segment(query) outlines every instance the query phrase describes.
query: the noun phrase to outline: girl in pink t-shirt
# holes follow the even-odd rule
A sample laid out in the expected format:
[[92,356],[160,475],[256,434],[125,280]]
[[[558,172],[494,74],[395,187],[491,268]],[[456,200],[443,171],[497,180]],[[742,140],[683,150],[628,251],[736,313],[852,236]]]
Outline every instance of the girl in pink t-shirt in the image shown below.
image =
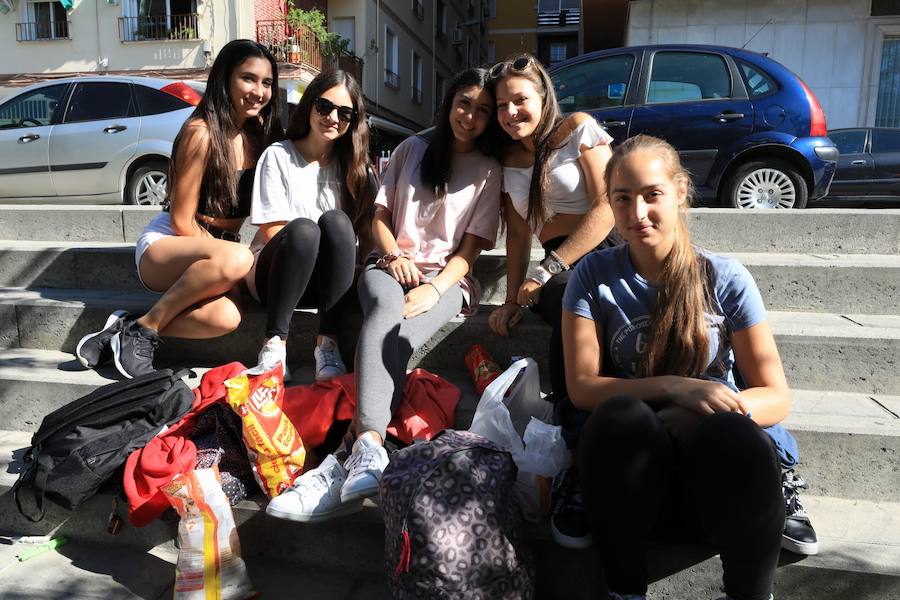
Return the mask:
[[383,445],[387,424],[401,399],[408,361],[414,349],[427,342],[438,329],[465,308],[470,310],[477,306],[480,290],[468,273],[480,252],[493,247],[499,223],[501,165],[479,149],[487,138],[485,131],[496,126],[493,97],[485,88],[488,73],[483,69],[468,69],[451,80],[441,106],[433,133],[406,138],[395,150],[376,199],[372,228],[375,250],[359,280],[358,293],[364,317],[356,354],[357,411],[352,435],[356,438],[349,457],[340,462],[335,455],[327,457],[320,467],[301,476],[291,493],[277,497],[279,515],[301,521],[317,521],[362,509],[363,498],[377,494],[381,473],[389,461]]

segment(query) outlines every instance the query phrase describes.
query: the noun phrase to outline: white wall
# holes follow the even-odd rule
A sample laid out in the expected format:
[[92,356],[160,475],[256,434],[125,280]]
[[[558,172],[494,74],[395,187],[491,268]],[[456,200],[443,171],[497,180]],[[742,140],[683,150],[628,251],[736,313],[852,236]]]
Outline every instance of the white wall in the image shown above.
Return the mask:
[[[705,0],[637,0],[630,2],[627,44],[691,43],[724,45],[740,47],[753,37],[745,48],[766,53],[798,74],[815,93],[826,115],[829,129],[874,124],[875,100],[873,89],[877,91],[882,39],[884,34],[893,32],[895,23],[900,28],[900,18],[869,18],[869,0]],[[763,27],[771,17],[772,22]]]
[[[118,18],[123,16],[122,0],[114,6],[103,0],[76,0],[72,9],[68,13],[70,39],[16,42],[16,23],[26,21],[26,15],[19,8],[18,0],[13,1],[17,9],[0,16],[0,73],[55,73],[79,71],[132,70],[179,68],[202,68],[207,66],[203,40],[207,40],[213,57],[222,46],[233,38],[254,36],[253,0],[240,0],[225,2],[218,0],[198,0],[198,34],[201,40],[144,41],[123,43],[119,41]],[[105,69],[100,66],[99,60],[104,58],[109,62]]]

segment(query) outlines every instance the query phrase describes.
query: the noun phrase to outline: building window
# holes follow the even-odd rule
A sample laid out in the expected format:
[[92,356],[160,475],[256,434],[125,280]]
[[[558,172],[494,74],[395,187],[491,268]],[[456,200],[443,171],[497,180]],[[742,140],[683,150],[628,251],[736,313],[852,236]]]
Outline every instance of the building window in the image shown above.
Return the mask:
[[495,61],[495,41],[487,41],[487,62],[492,65]]
[[567,57],[567,44],[563,43],[555,43],[550,45],[550,63],[553,64],[565,61]]
[[436,15],[435,20],[436,36],[441,43],[446,43],[447,39],[446,13],[446,9],[444,0],[437,0],[436,5]]
[[580,8],[580,4],[579,0],[539,0],[538,5],[538,13],[559,12],[563,10],[577,10]]
[[496,18],[496,0],[488,0],[487,5],[487,18]]
[[900,36],[885,36],[883,42],[875,121],[875,127],[900,127]]
[[119,18],[119,27],[120,41],[126,42],[156,40],[199,40],[198,25],[197,0],[123,0],[123,16]]
[[29,41],[63,39],[69,39],[69,25],[66,10],[58,0],[50,1],[41,1],[25,0],[20,5],[22,9],[20,13],[24,15],[24,21],[16,24],[17,36],[17,41]]
[[421,21],[424,20],[424,8],[422,0],[411,0],[411,9],[416,18]]
[[342,40],[348,40],[347,50],[351,53],[355,53],[355,17],[338,17],[331,19],[332,31],[340,36]]
[[893,16],[900,15],[900,0],[872,0],[871,5],[871,16]]
[[385,71],[384,78],[385,85],[393,88],[398,89],[400,85],[399,66],[399,47],[397,35],[386,27],[385,32],[384,57],[384,67]]
[[443,100],[445,84],[445,78],[439,73],[435,73],[435,90],[434,107],[433,112],[436,113],[440,107]]
[[467,38],[466,45],[466,61],[467,67],[470,67],[477,63],[473,54],[473,46],[471,38]]
[[411,83],[411,98],[415,103],[420,104],[423,102],[422,80],[423,76],[422,61],[421,57],[415,52],[412,52]]

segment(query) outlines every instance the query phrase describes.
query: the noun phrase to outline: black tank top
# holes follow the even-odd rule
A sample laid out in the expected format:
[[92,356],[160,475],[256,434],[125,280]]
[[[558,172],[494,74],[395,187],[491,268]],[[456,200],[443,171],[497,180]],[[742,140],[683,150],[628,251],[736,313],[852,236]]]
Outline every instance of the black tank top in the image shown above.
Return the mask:
[[[251,210],[252,192],[255,175],[255,166],[250,168],[237,171],[237,204],[231,206],[229,211],[225,214],[211,214],[207,210],[207,199],[205,190],[201,187],[197,210],[197,213],[210,217],[217,218],[245,218],[249,216]],[[162,210],[166,212],[170,212],[170,208],[171,200],[165,199]]]

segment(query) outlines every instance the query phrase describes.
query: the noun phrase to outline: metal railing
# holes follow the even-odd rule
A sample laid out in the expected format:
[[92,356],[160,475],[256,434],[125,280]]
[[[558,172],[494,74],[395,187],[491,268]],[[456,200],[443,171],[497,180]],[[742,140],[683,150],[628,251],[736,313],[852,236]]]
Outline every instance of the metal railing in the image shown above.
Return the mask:
[[169,15],[149,15],[133,17],[118,17],[120,42],[179,40],[199,40],[198,27],[199,16],[196,12],[191,14]]
[[399,89],[400,85],[400,75],[385,67],[384,72],[384,80],[385,84],[395,89]]
[[56,21],[54,22],[47,21],[43,22],[26,22],[16,23],[16,39],[18,42],[29,41],[38,41],[62,39],[69,39],[69,21]]
[[278,20],[262,20],[256,22],[256,40],[268,48],[273,54],[278,62],[284,62],[305,66],[315,71],[321,71],[323,67],[323,57],[319,41],[313,32],[306,27],[294,28],[283,18]]

